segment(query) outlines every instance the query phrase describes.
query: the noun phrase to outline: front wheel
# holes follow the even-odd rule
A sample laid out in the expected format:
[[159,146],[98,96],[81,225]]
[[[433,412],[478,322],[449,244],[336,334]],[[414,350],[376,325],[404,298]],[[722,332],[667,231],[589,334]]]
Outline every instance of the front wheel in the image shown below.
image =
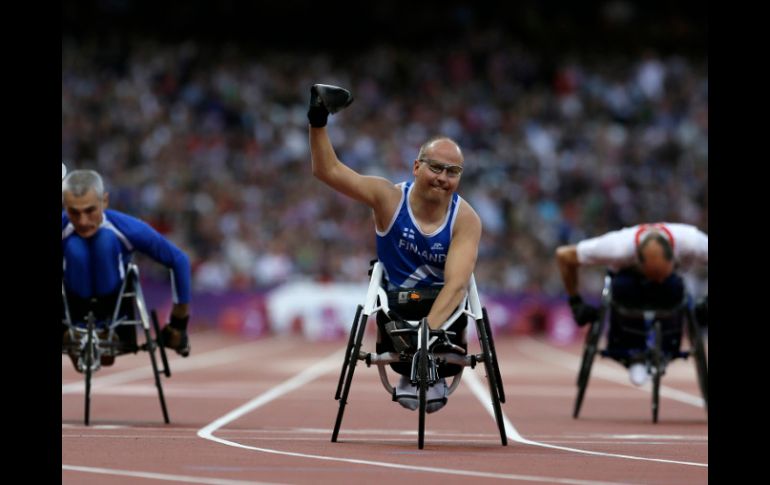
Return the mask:
[[588,333],[586,334],[585,346],[577,381],[578,391],[574,405],[573,412],[573,418],[577,418],[579,414],[589,379],[592,366],[598,347],[601,331],[603,316],[603,310],[598,319],[592,323]]
[[420,324],[419,333],[420,344],[418,362],[419,413],[418,432],[418,448],[423,450],[424,444],[425,422],[426,412],[428,380],[428,338],[429,328],[426,319],[423,319]]

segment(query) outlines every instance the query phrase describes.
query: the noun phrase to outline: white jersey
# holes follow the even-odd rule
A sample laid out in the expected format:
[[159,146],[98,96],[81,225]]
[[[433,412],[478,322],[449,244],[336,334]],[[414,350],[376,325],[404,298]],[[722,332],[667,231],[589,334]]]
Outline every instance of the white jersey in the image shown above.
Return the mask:
[[697,264],[708,264],[708,236],[694,226],[687,224],[662,222],[664,223],[642,224],[610,232],[600,236],[584,240],[577,244],[577,258],[580,265],[604,265],[614,272],[633,265],[637,262],[636,254],[637,246],[643,235],[650,230],[656,229],[671,241],[675,260],[682,269],[687,269]]

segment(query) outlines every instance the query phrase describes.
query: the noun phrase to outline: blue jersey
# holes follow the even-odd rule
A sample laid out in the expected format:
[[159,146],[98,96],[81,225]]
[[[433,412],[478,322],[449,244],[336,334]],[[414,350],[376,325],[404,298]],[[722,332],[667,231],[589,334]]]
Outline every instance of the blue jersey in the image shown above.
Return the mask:
[[63,265],[65,285],[79,296],[84,298],[104,295],[117,291],[125,274],[125,265],[134,251],[138,251],[170,269],[172,273],[172,298],[174,303],[189,303],[191,291],[191,272],[189,260],[185,253],[171,243],[147,223],[124,213],[109,209],[104,211],[103,220],[96,234],[88,239],[83,239],[75,233],[73,224],[69,220],[66,212],[62,212],[62,247],[64,258]]
[[389,225],[384,232],[377,231],[377,258],[384,266],[389,289],[440,286],[444,284],[444,268],[459,204],[462,199],[457,193],[453,194],[445,219],[441,226],[431,234],[422,233],[412,214],[408,201],[413,182],[399,183],[402,190],[401,201]]

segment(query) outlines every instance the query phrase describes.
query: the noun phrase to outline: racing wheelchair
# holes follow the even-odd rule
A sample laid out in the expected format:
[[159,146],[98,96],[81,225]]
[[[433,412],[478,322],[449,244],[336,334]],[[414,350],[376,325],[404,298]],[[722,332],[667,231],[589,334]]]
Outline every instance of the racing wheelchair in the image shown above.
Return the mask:
[[[418,448],[423,450],[428,389],[438,383],[443,367],[455,366],[455,374],[446,391],[447,397],[458,387],[464,367],[474,368],[478,362],[483,362],[489,386],[491,400],[503,447],[508,444],[500,405],[506,401],[490,325],[486,309],[481,306],[474,277],[471,275],[468,291],[455,311],[438,330],[429,328],[426,319],[404,321],[409,324],[407,328],[394,330],[390,333],[412,338],[416,345],[400,351],[370,352],[363,351],[361,347],[366,325],[370,316],[391,316],[389,298],[384,286],[384,268],[381,262],[375,260],[370,271],[370,280],[364,304],[358,305],[349,336],[335,397],[340,402],[331,441],[337,440],[355,369],[358,361],[364,361],[367,366],[376,365],[384,389],[396,400],[396,390],[389,380],[385,367],[391,365],[405,366],[410,383],[418,388]],[[448,329],[462,318],[471,318],[475,321],[481,353],[468,355],[466,349],[452,343],[451,338],[457,334]],[[388,339],[388,335],[383,335],[378,325],[379,338]]]
[[[116,356],[144,351],[149,353],[164,420],[167,425],[169,421],[160,375],[171,376],[162,335],[155,310],[151,311],[152,319],[148,313],[139,278],[139,269],[135,263],[129,262],[126,266],[126,272],[115,302],[114,310],[104,308],[112,304],[112,299],[108,298],[106,302],[95,299],[84,300],[68,295],[62,281],[63,315],[62,323],[63,327],[62,353],[69,355],[77,371],[85,375],[85,406],[84,423],[89,426],[90,418],[90,396],[92,375],[104,365],[112,365]],[[139,345],[137,341],[138,326],[142,328],[146,341]],[[155,350],[159,350],[162,366],[159,370]],[[70,308],[74,305],[79,308],[74,315]],[[155,339],[151,335],[150,328],[151,324],[155,334]],[[84,321],[80,321],[78,315],[85,315]]]
[[[668,308],[632,308],[624,307],[612,298],[612,275],[608,273],[605,277],[598,318],[592,323],[586,336],[582,359],[577,381],[578,391],[574,405],[573,418],[578,417],[589,379],[594,357],[598,353],[603,357],[608,357],[626,366],[631,362],[643,362],[652,378],[652,419],[655,424],[658,420],[660,384],[668,363],[677,358],[687,359],[691,355],[694,359],[699,389],[708,415],[708,376],[707,361],[701,328],[695,319],[693,302],[691,297],[686,291],[680,303]],[[617,331],[644,337],[645,348],[632,350],[622,349],[613,349],[608,346],[600,350],[599,343],[604,327],[604,323],[612,312],[624,317],[624,321],[637,321],[640,325],[628,325],[620,323]],[[675,327],[664,326],[662,322],[669,319],[683,320],[690,346],[688,350],[679,350],[677,335],[681,334],[681,325]],[[674,350],[665,348],[664,339],[669,338],[673,334],[678,347]]]

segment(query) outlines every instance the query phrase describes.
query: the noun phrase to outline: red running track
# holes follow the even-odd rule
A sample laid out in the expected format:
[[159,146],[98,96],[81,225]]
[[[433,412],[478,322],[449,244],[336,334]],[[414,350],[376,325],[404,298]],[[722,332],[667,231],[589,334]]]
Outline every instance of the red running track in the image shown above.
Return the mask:
[[[427,416],[425,449],[417,450],[417,413],[402,408],[383,390],[375,367],[357,366],[338,444],[329,442],[339,403],[334,398],[345,342],[312,343],[294,337],[247,340],[211,331],[193,335],[193,354],[187,359],[170,355],[171,378],[163,380],[171,424],[164,425],[147,353],[119,357],[114,366],[101,369],[94,375],[91,404],[91,427],[83,426],[83,375],[75,373],[68,358],[62,357],[62,484],[99,484],[164,482],[222,484],[259,483],[369,483],[417,481],[442,484],[467,482],[685,484],[708,483],[708,422],[698,393],[693,361],[674,361],[664,377],[658,424],[651,423],[650,386],[636,388],[629,383],[625,370],[614,362],[596,359],[579,420],[571,417],[581,346],[557,347],[540,340],[523,337],[496,338],[496,345],[507,398],[502,410],[509,421],[509,446],[502,447],[495,421],[477,395],[480,388],[484,402],[489,400],[483,366],[465,370],[462,382],[443,410]],[[367,334],[363,348],[373,350],[373,339]]]

